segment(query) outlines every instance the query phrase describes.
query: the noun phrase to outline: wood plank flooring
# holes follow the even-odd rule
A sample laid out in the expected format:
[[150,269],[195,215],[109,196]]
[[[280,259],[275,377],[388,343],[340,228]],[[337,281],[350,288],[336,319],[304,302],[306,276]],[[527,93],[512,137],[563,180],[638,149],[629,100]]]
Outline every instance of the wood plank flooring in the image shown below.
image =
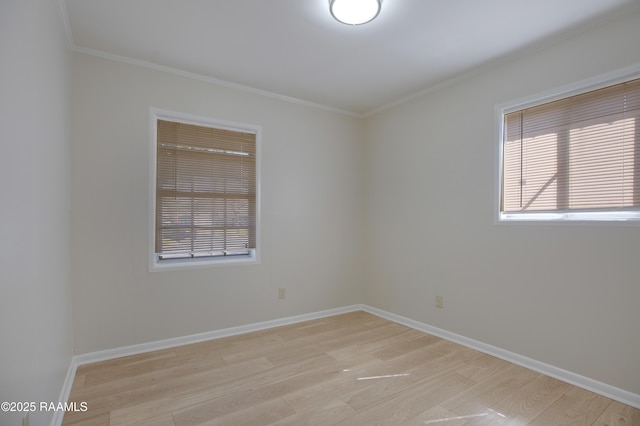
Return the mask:
[[592,425],[597,426],[640,425],[640,411],[585,390],[482,353],[363,312],[356,312],[278,328],[81,366],[77,370],[69,401],[87,402],[87,412],[67,412],[63,424],[69,426],[296,425],[434,425],[438,426],[481,425]]

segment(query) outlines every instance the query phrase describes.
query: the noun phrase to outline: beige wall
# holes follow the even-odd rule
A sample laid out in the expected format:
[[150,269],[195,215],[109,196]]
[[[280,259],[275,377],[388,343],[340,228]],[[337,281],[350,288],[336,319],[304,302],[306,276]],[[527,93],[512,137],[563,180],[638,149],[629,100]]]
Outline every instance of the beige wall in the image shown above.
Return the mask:
[[[230,327],[363,302],[432,325],[640,394],[640,312],[635,305],[640,298],[639,274],[640,227],[495,225],[495,105],[546,91],[639,63],[640,16],[634,15],[484,71],[468,79],[366,119],[359,119],[83,54],[75,53],[72,62],[72,286],[75,350],[78,354]],[[149,107],[263,126],[261,265],[148,273]],[[445,309],[434,309],[435,294],[444,296]],[[277,300],[277,287],[287,288],[287,299]]]
[[[363,204],[362,124],[359,119],[152,70],[77,53],[72,61],[72,274],[75,353],[84,353],[219,329],[350,305],[358,302],[363,267],[357,254],[362,246],[361,208]],[[149,116],[149,107],[262,126],[262,182],[261,261],[260,265],[230,266],[167,272],[148,272]],[[286,287],[286,299],[278,300],[278,287]]]
[[[0,188],[0,401],[57,401],[71,358],[72,351],[69,285],[70,281],[69,218],[70,196],[69,173],[70,140],[69,133],[69,83],[68,51],[55,2],[49,0],[0,2]],[[23,413],[0,413],[0,425],[20,425]],[[48,425],[53,413],[35,412],[30,414],[30,425]]]
[[[637,305],[640,300],[640,229],[636,226],[494,225],[496,143],[493,106],[640,63],[640,18],[638,14],[493,68],[461,82],[367,119],[365,139],[368,145],[366,210],[368,214],[365,303],[429,324],[640,394],[640,310]],[[444,296],[444,310],[434,308],[435,295]]]
[[[74,348],[78,354],[333,308],[361,302],[437,326],[640,394],[640,344],[639,227],[494,225],[495,168],[494,105],[639,63],[640,16],[635,15],[495,68],[414,101],[362,120],[81,54],[74,54],[70,71],[67,52],[54,1],[0,2],[0,141],[4,153],[0,160],[1,192],[0,249],[1,293],[0,302],[0,400],[54,401],[58,397],[71,355],[70,280],[72,284]],[[263,126],[262,261],[260,265],[151,273],[147,271],[148,170],[148,115],[150,106]],[[31,425],[48,424],[52,413],[33,413]],[[18,423],[22,416],[0,413],[0,423]],[[444,296],[445,308],[437,311],[432,304],[437,293]],[[277,300],[277,287],[287,287],[287,299]],[[472,117],[463,126],[459,116]],[[71,147],[68,124],[71,116]]]

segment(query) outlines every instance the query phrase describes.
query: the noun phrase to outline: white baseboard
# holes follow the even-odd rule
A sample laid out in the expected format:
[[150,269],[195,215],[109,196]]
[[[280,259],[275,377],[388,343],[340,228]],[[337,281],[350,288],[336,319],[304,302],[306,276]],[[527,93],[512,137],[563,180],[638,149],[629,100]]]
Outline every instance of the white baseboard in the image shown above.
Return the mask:
[[326,310],[313,313],[294,316],[239,326],[218,330],[157,341],[133,345],[78,355],[74,357],[78,366],[86,364],[159,350],[195,343],[227,337],[298,323],[355,311],[363,310],[361,305],[353,305],[345,307]]
[[512,352],[429,325],[367,305],[362,305],[362,310],[372,314],[426,333],[454,342],[540,373],[549,376],[631,406],[640,409],[640,395],[598,381]]
[[[361,310],[420,331],[454,342],[546,375],[566,382],[631,406],[640,409],[640,395],[632,393],[592,379],[485,343],[367,305],[360,304],[350,306],[240,326],[152,342],[138,344],[112,349],[77,355],[72,358],[60,396],[60,401],[68,401],[76,371],[78,366],[153,351],[253,332]],[[61,426],[64,412],[56,412],[50,426]]]
[[[60,394],[58,401],[63,402],[68,402],[76,372],[78,365],[74,357],[72,357]],[[61,410],[55,410],[50,426],[61,426],[65,412]]]
[[[68,401],[72,386],[78,366],[91,363],[97,362],[169,348],[253,332],[297,323],[356,311],[363,310],[363,304],[332,309],[306,314],[229,328],[174,338],[99,351],[73,356],[61,391],[59,401]],[[50,426],[60,426],[65,412],[56,412]]]

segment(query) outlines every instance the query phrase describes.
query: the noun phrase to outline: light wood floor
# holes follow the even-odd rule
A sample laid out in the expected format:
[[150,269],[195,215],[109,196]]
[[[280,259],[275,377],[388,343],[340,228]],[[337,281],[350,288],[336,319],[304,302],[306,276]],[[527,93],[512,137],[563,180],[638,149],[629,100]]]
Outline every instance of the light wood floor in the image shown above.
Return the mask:
[[362,312],[355,312],[298,324],[87,365],[78,368],[69,401],[87,402],[87,412],[69,412],[65,416],[63,425],[126,425],[149,426],[200,425],[440,425],[640,425],[640,411],[577,387],[490,356]]

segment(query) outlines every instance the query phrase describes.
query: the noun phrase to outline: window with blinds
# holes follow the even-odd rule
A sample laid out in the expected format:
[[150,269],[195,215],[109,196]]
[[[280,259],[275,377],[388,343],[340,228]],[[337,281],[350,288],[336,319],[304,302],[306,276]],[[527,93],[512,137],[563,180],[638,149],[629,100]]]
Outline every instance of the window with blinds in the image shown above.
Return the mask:
[[506,113],[503,117],[503,126],[500,216],[502,220],[536,219],[565,220],[640,220],[640,78],[600,89]]
[[212,127],[164,119],[156,119],[155,227],[154,231],[155,263],[173,264],[182,262],[207,261],[254,256],[256,247],[257,218],[256,132]]

